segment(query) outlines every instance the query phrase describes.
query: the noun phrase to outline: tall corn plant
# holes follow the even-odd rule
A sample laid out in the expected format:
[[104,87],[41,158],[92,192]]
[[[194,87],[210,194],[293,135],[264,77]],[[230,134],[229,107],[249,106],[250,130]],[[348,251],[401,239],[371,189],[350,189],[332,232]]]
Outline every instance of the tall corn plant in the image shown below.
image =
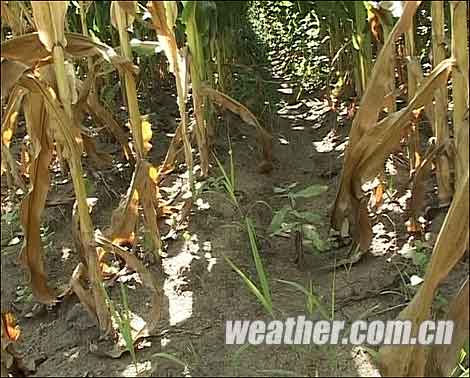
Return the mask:
[[[385,159],[399,146],[401,130],[407,127],[414,111],[431,103],[437,90],[446,86],[450,72],[455,69],[455,59],[446,59],[439,63],[433,70],[420,84],[406,107],[389,115],[378,122],[378,114],[386,104],[386,96],[391,85],[389,72],[393,54],[394,41],[399,35],[410,30],[415,12],[420,2],[414,1],[405,3],[403,14],[392,29],[381,50],[374,67],[371,78],[361,102],[359,111],[354,119],[332,218],[332,224],[343,232],[351,232],[363,251],[367,251],[372,235],[368,218],[367,201],[362,193],[361,184],[383,170]],[[400,320],[411,320],[415,336],[420,323],[431,316],[431,307],[437,288],[463,255],[468,245],[468,168],[458,183],[456,193],[437,240],[422,286],[409,305],[399,315]],[[449,365],[444,360],[455,360],[457,353],[466,337],[465,330],[468,325],[468,289],[466,285],[455,296],[448,313],[448,318],[454,321],[458,330],[451,346],[444,350],[436,347],[429,354],[419,345],[394,347],[384,346],[381,350],[379,356],[382,372],[386,376],[429,376],[449,374]],[[445,352],[446,358],[438,357]]]
[[[42,260],[39,252],[41,242],[39,234],[40,214],[44,206],[49,184],[48,167],[51,156],[50,142],[46,129],[48,122],[52,127],[52,133],[63,148],[63,152],[69,166],[74,186],[79,216],[80,238],[81,246],[87,266],[97,319],[102,329],[107,331],[111,328],[110,316],[99,286],[101,280],[96,249],[94,245],[94,229],[89,212],[86,189],[81,161],[81,143],[80,130],[73,120],[71,85],[73,78],[69,76],[64,54],[64,47],[68,44],[64,32],[64,25],[68,2],[37,1],[32,3],[33,16],[39,33],[39,40],[52,58],[58,97],[50,87],[48,93],[28,93],[25,102],[25,111],[29,132],[36,137],[36,157],[33,169],[33,187],[21,205],[21,219],[25,234],[25,240],[20,256],[22,262],[28,268],[31,275],[33,293],[44,303],[54,302],[54,295],[47,286]],[[34,78],[29,77],[27,82],[33,84]],[[42,90],[40,83],[34,82]]]
[[193,105],[195,114],[196,126],[195,132],[200,156],[202,176],[208,175],[209,163],[208,131],[207,128],[209,112],[207,108],[208,104],[204,100],[200,93],[201,84],[209,78],[212,74],[208,64],[210,60],[209,54],[209,34],[210,16],[214,14],[215,8],[215,4],[211,1],[185,1],[182,16],[182,21],[185,25],[185,30],[190,56],[190,71],[191,77]]
[[178,13],[177,5],[175,1],[152,1],[147,4],[158,39],[164,51],[169,63],[169,71],[175,75],[177,91],[177,102],[181,120],[166,156],[163,167],[171,166],[175,163],[179,142],[183,143],[184,154],[189,176],[189,186],[193,187],[193,159],[188,127],[188,119],[186,109],[186,102],[188,94],[189,78],[188,72],[187,51],[185,47],[179,49],[177,43],[174,29]]
[[[103,296],[94,228],[90,217],[81,159],[83,148],[91,139],[79,124],[85,110],[100,118],[105,119],[111,129],[119,127],[113,117],[100,106],[95,97],[90,97],[90,91],[95,77],[104,60],[111,62],[118,70],[134,72],[134,68],[128,60],[119,56],[108,46],[91,40],[83,35],[63,32],[67,2],[38,2],[32,3],[35,20],[39,33],[20,36],[1,43],[2,71],[10,80],[2,83],[2,96],[8,96],[8,101],[2,121],[2,152],[7,151],[16,127],[16,113],[22,105],[25,114],[27,131],[31,139],[31,166],[29,174],[29,190],[21,205],[21,220],[25,236],[20,258],[29,273],[33,293],[39,301],[52,304],[58,296],[48,285],[42,255],[40,232],[40,217],[45,205],[49,184],[49,167],[53,154],[53,148],[60,146],[70,169],[76,197],[76,202],[73,225],[81,261],[71,281],[72,288],[86,308],[105,332],[111,330],[110,316]],[[74,57],[101,56],[93,65],[86,80],[82,82],[74,77],[72,63],[65,59],[65,55]],[[83,288],[81,278],[88,277],[90,289]],[[120,133],[122,145],[126,143]]]
[[[91,288],[94,299],[98,321],[103,330],[109,330],[111,326],[109,312],[102,292],[99,288],[101,279],[96,248],[93,247],[94,229],[89,212],[86,189],[80,155],[82,147],[75,141],[80,140],[80,130],[72,121],[70,130],[63,133],[64,139],[64,154],[69,166],[74,186],[80,223],[80,237],[87,265]],[[72,110],[71,78],[66,75],[66,65],[63,48],[67,42],[64,33],[64,24],[68,2],[62,1],[58,3],[47,1],[32,2],[33,14],[39,34],[39,39],[46,49],[53,54],[55,76],[60,102],[64,109],[66,118],[72,120],[74,116]],[[26,216],[35,204],[30,202],[22,205],[22,219],[25,226],[30,219]],[[26,252],[22,251],[23,261],[31,267],[33,265],[29,259],[30,254],[28,248]]]
[[[146,156],[151,147],[150,141],[152,136],[151,126],[149,122],[141,117],[138,104],[135,77],[129,72],[123,70],[121,77],[125,87],[125,91],[129,114],[129,123],[134,142],[136,163],[131,183],[126,196],[119,206],[113,213],[111,226],[107,233],[111,240],[118,244],[125,242],[136,243],[137,228],[139,212],[139,203],[142,205],[147,232],[152,244],[152,251],[157,261],[160,262],[161,242],[158,224],[158,170],[146,160]],[[110,8],[112,25],[118,30],[121,50],[122,54],[128,59],[132,61],[132,54],[127,31],[134,21],[137,3],[133,1],[113,1]]]

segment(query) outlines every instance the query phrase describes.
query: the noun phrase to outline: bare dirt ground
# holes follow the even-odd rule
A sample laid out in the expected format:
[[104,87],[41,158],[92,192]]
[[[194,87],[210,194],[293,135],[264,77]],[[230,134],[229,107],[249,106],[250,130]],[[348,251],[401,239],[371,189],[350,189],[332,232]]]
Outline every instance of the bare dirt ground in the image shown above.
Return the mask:
[[[272,218],[272,211],[258,201],[264,201],[275,211],[287,203],[273,192],[274,188],[297,183],[297,189],[314,184],[328,185],[328,190],[318,197],[297,202],[299,210],[316,211],[322,218],[321,235],[326,241],[329,235],[329,211],[333,203],[342,163],[344,145],[350,126],[344,110],[335,122],[324,101],[306,99],[288,106],[286,100],[288,94],[282,94],[279,110],[271,116],[272,123],[266,126],[273,136],[274,171],[268,175],[257,173],[258,155],[253,131],[235,116],[229,118],[228,127],[220,126],[214,152],[228,166],[228,129],[232,146],[239,199],[242,209],[254,219],[261,246],[260,250],[270,281],[276,318],[306,314],[305,295],[278,280],[290,280],[307,287],[310,283],[325,309],[336,318],[350,322],[357,319],[393,319],[408,301],[413,290],[409,285],[409,276],[417,269],[410,259],[401,258],[398,253],[406,243],[404,204],[399,201],[386,201],[387,207],[373,218],[375,235],[371,252],[355,265],[334,271],[318,269],[345,257],[350,246],[337,246],[319,254],[308,253],[301,267],[295,264],[295,247],[292,239],[268,236],[267,230]],[[270,319],[263,308],[237,275],[224,260],[222,253],[256,281],[256,273],[246,232],[237,224],[242,221],[221,190],[204,190],[189,216],[187,228],[168,241],[167,256],[163,261],[164,274],[150,267],[164,289],[160,333],[144,340],[137,347],[138,370],[141,376],[271,376],[275,375],[338,376],[377,375],[370,363],[372,357],[362,348],[350,346],[225,346],[225,321],[235,319]],[[1,310],[11,309],[17,316],[22,332],[18,347],[34,367],[34,376],[125,376],[136,375],[128,352],[116,359],[100,355],[94,346],[101,342],[98,329],[74,296],[68,297],[52,308],[36,307],[27,288],[23,272],[16,259],[22,243],[11,242],[16,236],[21,240],[20,228],[15,221],[9,223],[2,215],[1,292]],[[50,203],[44,214],[44,231],[46,264],[50,279],[58,286],[66,284],[78,260],[71,236],[71,215],[73,202],[56,203],[73,195],[70,182],[60,183],[60,174],[49,197]],[[88,173],[93,179],[95,196],[99,199],[92,213],[96,228],[108,226],[111,213],[126,190],[131,174],[130,168],[114,166],[100,173],[87,166]],[[175,105],[173,97],[163,93],[148,106],[159,110],[152,114],[154,129],[153,163],[158,164],[169,140],[165,133],[174,130]],[[129,274],[127,283],[131,310],[144,314],[148,308],[149,296]],[[441,292],[445,294],[457,288],[469,269],[462,263]],[[439,213],[428,227],[432,234],[428,248],[432,246],[443,215]],[[406,168],[401,167],[395,185],[398,191],[406,191],[399,175],[407,175]],[[179,359],[186,367],[154,354],[166,353]],[[7,192],[2,182],[3,198],[14,203],[19,198]],[[272,89],[289,93],[289,85],[279,82]],[[181,175],[174,174],[168,184],[181,185]],[[119,299],[119,284],[109,288],[112,296]],[[434,196],[431,181],[427,194]],[[212,170],[215,177],[219,174],[215,163]],[[207,179],[206,189],[213,188]]]

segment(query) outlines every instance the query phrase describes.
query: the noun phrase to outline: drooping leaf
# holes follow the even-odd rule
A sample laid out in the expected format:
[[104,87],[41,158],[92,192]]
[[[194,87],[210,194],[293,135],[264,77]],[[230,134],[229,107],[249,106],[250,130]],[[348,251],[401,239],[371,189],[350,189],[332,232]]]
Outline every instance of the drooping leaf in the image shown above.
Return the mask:
[[81,164],[81,152],[79,140],[79,136],[74,133],[77,127],[70,127],[75,123],[74,119],[69,116],[60,103],[54,90],[46,83],[31,73],[27,73],[19,79],[19,84],[30,91],[33,94],[39,94],[43,100],[49,117],[54,121],[49,123],[50,130],[53,134],[55,139],[63,148],[64,154],[69,163],[75,191],[80,217],[80,242],[86,256],[86,261],[92,294],[96,311],[96,316],[102,330],[109,332],[112,326],[109,310],[106,305],[103,293],[101,289],[102,279],[99,269],[97,254],[92,242],[93,232],[93,227],[89,213],[89,206],[86,200],[86,191]]
[[128,141],[129,137],[128,133],[121,127],[114,117],[112,113],[108,110],[99,102],[98,98],[94,92],[90,92],[86,100],[87,108],[95,120],[99,122],[104,126],[109,129],[109,131],[115,138],[119,142],[123,149],[126,158],[130,159],[132,155],[130,150]]
[[249,110],[243,105],[229,96],[215,89],[211,88],[206,85],[202,85],[200,89],[200,96],[207,96],[212,101],[238,115],[247,123],[256,129],[258,141],[262,154],[264,162],[272,167],[272,137],[259,123],[257,119],[250,110]]
[[[101,56],[104,60],[113,64],[116,68],[128,71],[136,75],[139,69],[128,59],[116,53],[112,48],[101,42],[94,41],[89,37],[75,33],[64,33],[68,43],[65,48],[65,52],[77,58],[96,56]],[[51,55],[45,48],[40,41],[38,33],[32,33],[19,36],[6,41],[1,44],[1,56],[7,59],[21,62],[29,66],[33,66],[42,60],[48,59]],[[98,60],[95,64],[99,64]]]
[[15,85],[19,78],[29,67],[21,62],[15,61],[11,61],[4,58],[1,63],[1,98],[2,101],[8,97],[12,89]]
[[135,241],[136,224],[138,215],[139,195],[137,191],[137,182],[138,174],[137,169],[134,172],[132,180],[126,196],[117,209],[113,211],[110,228],[106,233],[106,235],[112,242],[114,244],[120,245],[124,243],[128,243],[133,244]]
[[25,237],[22,249],[19,258],[23,265],[28,270],[33,295],[40,301],[47,304],[55,303],[55,295],[47,284],[47,276],[44,268],[42,243],[40,234],[41,214],[44,208],[49,188],[49,164],[52,157],[52,146],[47,131],[47,124],[50,120],[46,111],[46,106],[40,94],[31,93],[26,96],[24,105],[26,122],[31,141],[33,152],[30,176],[30,182],[31,188],[21,204],[20,217]]
[[367,203],[363,199],[361,186],[363,181],[373,178],[383,167],[384,161],[392,151],[399,147],[400,136],[400,129],[406,126],[413,111],[432,101],[432,97],[435,90],[444,84],[453,62],[449,60],[440,64],[422,84],[415,95],[406,108],[394,113],[377,123],[378,113],[382,109],[384,96],[386,95],[391,82],[387,80],[387,62],[391,60],[395,38],[409,27],[419,2],[407,2],[404,9],[404,13],[395,26],[380,53],[374,68],[371,79],[361,103],[360,109],[353,122],[348,146],[345,156],[345,163],[332,214],[332,224],[336,229],[349,232],[355,237],[357,241],[361,240],[361,250],[366,251],[371,241],[371,231],[367,213]]

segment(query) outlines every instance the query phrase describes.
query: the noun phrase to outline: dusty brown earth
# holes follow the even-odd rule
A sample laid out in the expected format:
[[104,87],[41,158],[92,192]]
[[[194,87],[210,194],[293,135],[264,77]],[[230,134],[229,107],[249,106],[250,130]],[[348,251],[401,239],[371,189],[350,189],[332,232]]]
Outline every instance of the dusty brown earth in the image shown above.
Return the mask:
[[[375,236],[370,253],[354,265],[333,270],[319,270],[346,256],[350,245],[339,246],[333,243],[329,250],[316,254],[306,251],[306,260],[300,267],[295,264],[295,247],[292,238],[271,237],[266,233],[274,212],[286,204],[286,199],[275,195],[274,188],[297,183],[299,189],[314,184],[328,185],[328,190],[318,197],[297,202],[298,209],[316,212],[321,218],[319,232],[325,240],[329,237],[329,212],[333,202],[341,168],[345,142],[350,126],[345,110],[336,115],[328,112],[327,102],[308,98],[287,106],[290,85],[277,82],[272,90],[282,89],[279,110],[271,115],[267,128],[273,134],[274,171],[266,176],[257,172],[258,155],[253,131],[235,116],[226,116],[228,128],[221,124],[215,146],[216,154],[228,168],[228,133],[232,144],[238,195],[242,210],[254,219],[260,243],[260,252],[269,276],[276,319],[306,314],[306,299],[303,293],[277,280],[293,281],[307,287],[311,284],[316,295],[328,313],[348,322],[358,319],[393,319],[409,300],[415,288],[409,285],[411,275],[420,272],[419,267],[399,254],[407,248],[405,202],[397,200],[406,192],[406,166],[399,166],[394,185],[395,195],[373,219]],[[138,371],[141,376],[271,376],[275,375],[336,376],[376,375],[371,355],[363,348],[350,346],[225,346],[225,321],[233,319],[269,319],[267,313],[224,259],[222,253],[257,282],[256,273],[246,233],[240,226],[241,219],[212,178],[205,181],[200,198],[190,213],[187,227],[181,229],[174,239],[168,238],[163,274],[149,265],[165,292],[159,333],[140,342],[137,348]],[[128,353],[116,359],[101,355],[95,346],[101,343],[99,330],[74,296],[68,297],[52,308],[37,307],[27,288],[23,272],[16,259],[23,238],[17,222],[3,215],[7,209],[16,210],[20,196],[8,191],[2,181],[2,197],[1,310],[11,309],[17,316],[22,332],[18,347],[34,369],[33,376],[128,376],[137,374]],[[72,189],[69,182],[58,174],[44,216],[44,240],[47,268],[51,282],[58,286],[66,284],[78,260],[71,236]],[[130,168],[116,164],[101,173],[86,165],[94,186],[91,191],[98,200],[92,213],[96,227],[103,229],[108,225],[111,213],[126,190],[131,174]],[[168,133],[174,130],[176,110],[173,97],[164,92],[148,106],[154,128],[153,162],[158,165],[169,140]],[[146,313],[150,296],[127,272],[130,309],[138,313]],[[468,271],[467,265],[462,263],[444,286],[439,299],[454,291]],[[423,255],[429,254],[443,217],[441,211],[427,227],[430,237],[423,250]],[[175,188],[182,183],[182,175],[175,174],[165,185]],[[184,366],[160,356],[155,353],[166,353],[183,362]],[[119,298],[119,284],[108,287],[113,298]],[[433,183],[429,179],[428,198],[434,198]],[[214,162],[213,178],[220,174]],[[110,148],[119,162],[119,152]]]

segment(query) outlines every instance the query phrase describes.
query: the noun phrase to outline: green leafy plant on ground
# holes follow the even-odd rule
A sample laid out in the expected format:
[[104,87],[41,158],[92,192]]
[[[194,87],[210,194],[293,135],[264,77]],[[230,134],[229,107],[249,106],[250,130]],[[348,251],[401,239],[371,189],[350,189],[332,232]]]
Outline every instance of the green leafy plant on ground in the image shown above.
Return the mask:
[[276,236],[288,236],[293,232],[299,232],[302,236],[304,244],[311,246],[313,251],[325,251],[327,248],[327,242],[321,238],[318,229],[318,225],[322,220],[321,216],[314,211],[301,211],[296,209],[296,201],[299,199],[306,199],[318,196],[327,190],[327,186],[317,185],[312,185],[299,191],[293,191],[295,184],[284,188],[274,188],[274,193],[283,197],[288,198],[289,203],[285,205],[279,210],[275,211],[271,222],[268,228],[268,232],[271,237]]

